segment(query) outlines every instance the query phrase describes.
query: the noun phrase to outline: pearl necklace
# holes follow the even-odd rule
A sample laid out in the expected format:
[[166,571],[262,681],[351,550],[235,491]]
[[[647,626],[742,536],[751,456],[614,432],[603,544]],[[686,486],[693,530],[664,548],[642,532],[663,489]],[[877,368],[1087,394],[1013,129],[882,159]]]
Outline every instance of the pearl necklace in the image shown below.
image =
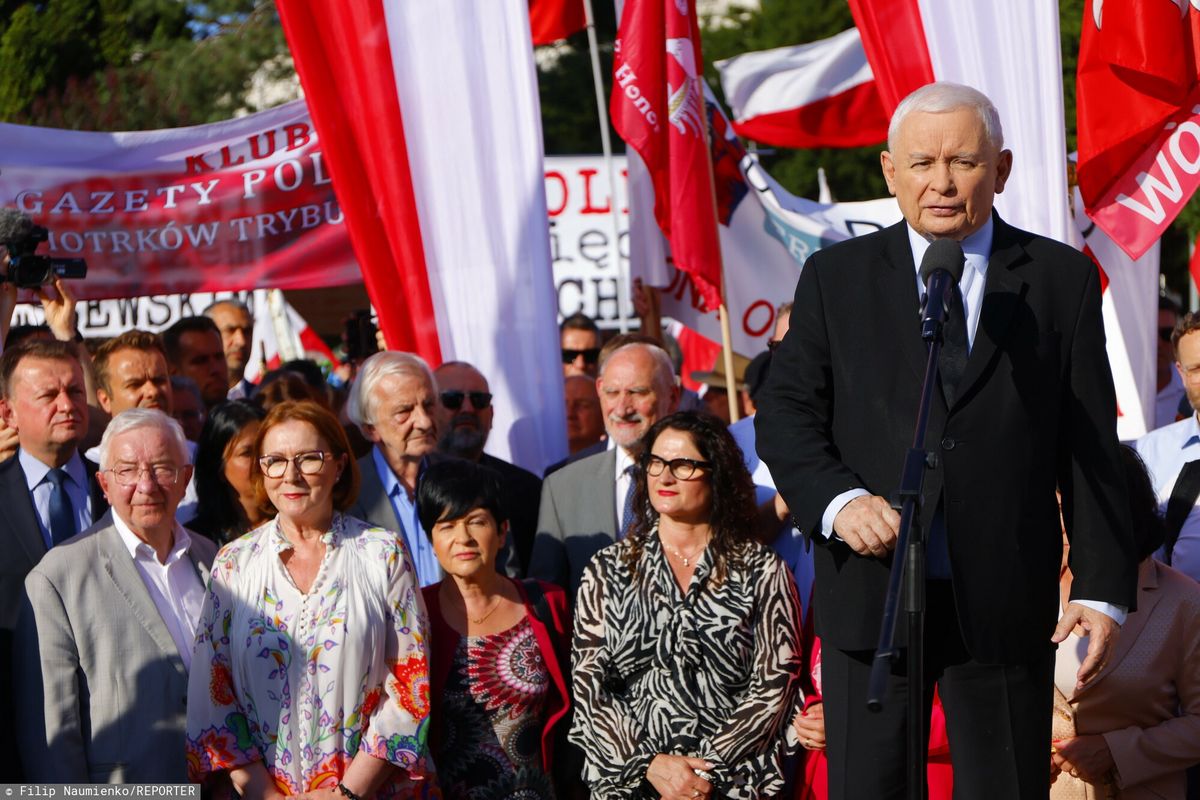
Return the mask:
[[678,558],[682,561],[684,567],[690,566],[692,561],[706,549],[708,543],[707,539],[697,550],[686,556],[678,549],[666,542],[660,535],[659,538],[661,543]]

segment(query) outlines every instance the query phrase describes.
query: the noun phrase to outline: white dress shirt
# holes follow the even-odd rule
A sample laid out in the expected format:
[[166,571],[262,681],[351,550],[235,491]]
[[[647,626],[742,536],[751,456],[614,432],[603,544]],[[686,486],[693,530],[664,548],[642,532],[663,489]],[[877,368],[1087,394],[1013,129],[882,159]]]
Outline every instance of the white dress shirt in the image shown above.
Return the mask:
[[609,447],[616,450],[615,466],[615,485],[614,498],[617,524],[616,533],[616,539],[620,540],[624,535],[623,525],[624,511],[627,495],[633,488],[633,476],[625,470],[636,463],[623,447],[617,446],[610,436]]
[[[1136,440],[1133,445],[1147,466],[1160,504],[1160,509],[1164,514],[1174,486],[1185,463],[1200,458],[1200,426],[1195,415],[1153,431]],[[1200,500],[1186,516],[1173,552],[1172,566],[1200,581]],[[1164,554],[1161,549],[1155,556],[1161,560]]]
[[197,625],[205,597],[205,589],[195,565],[188,555],[193,540],[185,529],[176,522],[173,543],[165,563],[160,562],[153,548],[135,534],[114,511],[112,517],[116,528],[159,614],[174,642],[186,668],[190,670]]

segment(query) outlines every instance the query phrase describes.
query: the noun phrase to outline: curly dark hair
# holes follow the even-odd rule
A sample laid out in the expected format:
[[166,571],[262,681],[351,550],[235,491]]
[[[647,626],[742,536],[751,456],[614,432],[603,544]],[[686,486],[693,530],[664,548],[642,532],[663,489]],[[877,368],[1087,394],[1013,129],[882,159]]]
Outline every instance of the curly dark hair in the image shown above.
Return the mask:
[[720,585],[731,568],[740,568],[749,542],[753,541],[756,521],[755,486],[745,465],[742,451],[722,421],[709,413],[686,411],[672,414],[656,422],[642,439],[642,453],[636,473],[633,501],[636,514],[628,536],[630,544],[625,556],[627,565],[636,575],[645,545],[657,525],[658,515],[650,503],[645,469],[654,443],[665,430],[674,430],[688,434],[703,460],[712,463],[707,478],[711,487],[711,517],[712,539],[709,546],[714,566],[713,580]]

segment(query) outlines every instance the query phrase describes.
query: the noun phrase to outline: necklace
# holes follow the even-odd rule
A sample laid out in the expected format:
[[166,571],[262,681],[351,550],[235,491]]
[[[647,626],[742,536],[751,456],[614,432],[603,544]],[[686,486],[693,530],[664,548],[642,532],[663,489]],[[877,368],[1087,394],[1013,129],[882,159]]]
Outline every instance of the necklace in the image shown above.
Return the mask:
[[704,551],[708,544],[707,540],[697,549],[690,554],[685,556],[682,552],[662,539],[660,534],[660,540],[663,544],[669,550],[678,558],[682,561],[684,567],[688,567],[695,558]]
[[[468,616],[470,622],[477,625],[481,624],[489,618],[498,608],[501,603],[502,597],[498,596],[495,602],[490,610],[480,618],[476,619]],[[464,606],[464,612],[465,610],[465,604]]]

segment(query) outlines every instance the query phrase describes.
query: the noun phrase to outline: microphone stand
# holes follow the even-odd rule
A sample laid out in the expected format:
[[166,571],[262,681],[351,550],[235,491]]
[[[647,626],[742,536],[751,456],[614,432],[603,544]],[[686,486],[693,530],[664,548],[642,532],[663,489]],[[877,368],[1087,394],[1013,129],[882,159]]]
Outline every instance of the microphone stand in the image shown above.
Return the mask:
[[[867,708],[876,713],[883,709],[891,665],[898,655],[894,642],[901,588],[904,592],[908,637],[907,655],[908,699],[907,731],[908,757],[907,771],[908,799],[926,800],[927,737],[924,712],[924,651],[923,640],[926,607],[925,584],[925,539],[919,516],[925,471],[936,466],[936,454],[924,447],[933,393],[938,390],[938,360],[942,344],[942,331],[947,313],[947,296],[951,295],[955,281],[947,281],[942,298],[935,298],[932,292],[927,294],[926,306],[937,299],[940,312],[923,320],[921,334],[929,349],[912,445],[906,455],[898,488],[891,505],[900,512],[901,518],[885,602],[879,642],[869,678]],[[935,282],[931,276],[930,290]]]

